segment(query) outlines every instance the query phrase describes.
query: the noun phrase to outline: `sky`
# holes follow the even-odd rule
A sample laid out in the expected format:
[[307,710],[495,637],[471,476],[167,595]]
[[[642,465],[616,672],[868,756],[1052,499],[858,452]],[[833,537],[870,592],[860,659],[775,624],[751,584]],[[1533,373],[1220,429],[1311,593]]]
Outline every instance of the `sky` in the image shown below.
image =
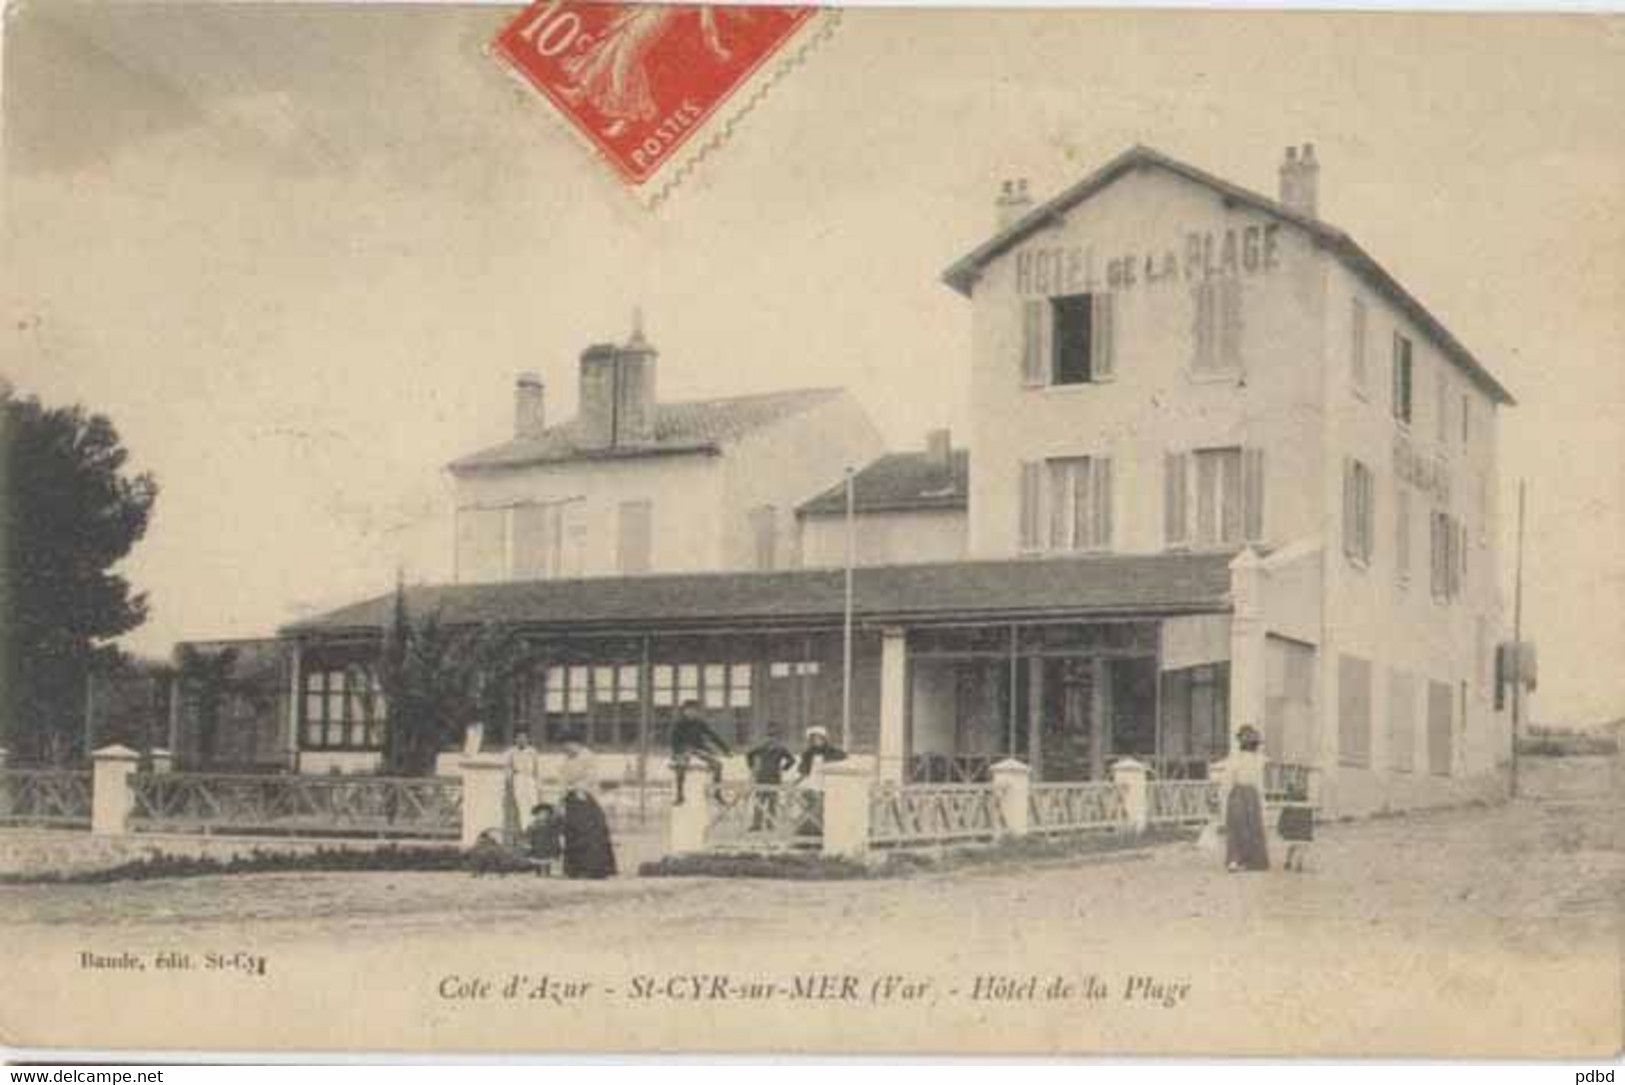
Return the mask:
[[[50,403],[83,402],[113,417],[135,459],[162,487],[151,531],[122,569],[151,599],[151,618],[127,645],[160,656],[178,639],[266,635],[286,621],[388,589],[399,567],[412,581],[447,579],[452,545],[448,461],[509,433],[515,372],[541,371],[553,419],[574,413],[576,356],[587,343],[625,335],[635,305],[661,353],[660,396],[671,399],[834,384],[853,390],[894,448],[917,445],[933,426],[968,426],[969,304],[940,283],[942,269],[988,234],[999,180],[1022,175],[1042,198],[1139,141],[1267,194],[1284,145],[1312,141],[1322,162],[1321,213],[1371,251],[1512,389],[1520,405],[1502,414],[1502,510],[1512,512],[1519,479],[1529,485],[1526,626],[1542,650],[1538,718],[1585,721],[1625,714],[1625,125],[1625,19],[1594,17],[853,10],[663,205],[648,211],[483,50],[510,8],[100,4],[22,0],[9,8],[3,65],[4,236],[0,373]],[[1505,516],[1502,551],[1510,594],[1513,517]]]

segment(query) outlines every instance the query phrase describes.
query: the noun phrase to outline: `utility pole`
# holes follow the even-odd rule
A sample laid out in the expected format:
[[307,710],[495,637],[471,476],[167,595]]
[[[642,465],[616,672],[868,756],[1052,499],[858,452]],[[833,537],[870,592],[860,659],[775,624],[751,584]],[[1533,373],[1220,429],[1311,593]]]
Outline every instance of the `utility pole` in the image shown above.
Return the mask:
[[845,472],[845,514],[846,518],[844,599],[843,618],[843,694],[841,736],[841,749],[850,749],[851,743],[852,674],[853,662],[853,617],[855,542],[855,474],[850,465]]
[[1522,631],[1523,578],[1525,515],[1525,483],[1520,479],[1518,494],[1518,518],[1515,575],[1514,610],[1514,662],[1512,680],[1511,725],[1510,798],[1517,798],[1519,791],[1519,738],[1521,719],[1522,688],[1524,676],[1524,653]]

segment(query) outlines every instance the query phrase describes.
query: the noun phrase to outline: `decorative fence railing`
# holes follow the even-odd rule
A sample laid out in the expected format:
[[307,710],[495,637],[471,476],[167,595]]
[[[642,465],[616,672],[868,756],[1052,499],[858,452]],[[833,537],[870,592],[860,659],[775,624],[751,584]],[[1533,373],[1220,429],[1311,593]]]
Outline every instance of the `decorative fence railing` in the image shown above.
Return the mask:
[[1147,783],[1147,820],[1150,824],[1164,826],[1201,824],[1219,815],[1220,784],[1212,781],[1158,780]]
[[1036,834],[1057,834],[1071,832],[1110,830],[1127,826],[1128,815],[1122,790],[1117,784],[1108,782],[1087,782],[1083,783],[1043,783],[1031,785],[1029,793],[1029,832]]
[[725,784],[711,790],[705,841],[707,848],[722,850],[736,849],[754,851],[798,848],[815,849],[820,847],[823,829],[823,794],[817,790],[806,788],[742,784]]
[[156,831],[457,838],[462,830],[462,782],[454,778],[327,777],[315,776],[241,776],[181,773],[136,773],[129,778],[132,802],[130,828],[136,831]]
[[45,769],[0,769],[0,825],[29,825],[53,827],[89,828],[92,816],[92,773],[88,771]]
[[908,780],[911,785],[955,783],[987,783],[990,778],[991,766],[998,758],[985,755],[964,755],[918,754],[910,758]]
[[980,784],[932,784],[928,785],[881,785],[872,790],[870,800],[869,841],[875,846],[899,846],[993,839],[1008,831],[1000,796],[992,786]]

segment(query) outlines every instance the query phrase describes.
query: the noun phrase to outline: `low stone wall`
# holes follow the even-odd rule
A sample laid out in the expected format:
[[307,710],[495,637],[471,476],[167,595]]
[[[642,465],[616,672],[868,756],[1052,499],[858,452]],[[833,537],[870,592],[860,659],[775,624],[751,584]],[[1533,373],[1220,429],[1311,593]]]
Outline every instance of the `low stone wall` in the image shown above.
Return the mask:
[[1366,817],[1379,814],[1467,805],[1476,802],[1495,803],[1505,801],[1508,794],[1507,776],[1500,772],[1464,777],[1435,776],[1424,772],[1383,774],[1343,767],[1329,774],[1322,787],[1323,810],[1328,817]]
[[[94,835],[82,831],[56,830],[0,829],[0,875],[78,874],[107,869],[161,855],[194,858],[209,857],[223,862],[253,853],[304,854],[320,849],[370,851],[385,844],[377,839],[334,838],[317,840],[268,837],[217,836],[153,833],[115,837]],[[454,841],[389,841],[391,847],[454,847]]]

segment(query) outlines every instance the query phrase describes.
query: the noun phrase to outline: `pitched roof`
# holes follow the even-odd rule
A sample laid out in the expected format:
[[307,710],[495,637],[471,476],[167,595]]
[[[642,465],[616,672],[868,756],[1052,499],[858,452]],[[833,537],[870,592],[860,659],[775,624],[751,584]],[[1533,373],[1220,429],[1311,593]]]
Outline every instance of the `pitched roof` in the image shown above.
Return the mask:
[[1274,200],[1142,145],[1135,145],[1058,195],[1037,206],[951,265],[942,275],[945,282],[967,297],[985,266],[1033,234],[1058,222],[1065,213],[1133,170],[1148,167],[1161,168],[1219,193],[1226,201],[1245,206],[1302,229],[1341,260],[1419,326],[1451,360],[1458,364],[1491,398],[1508,405],[1516,403],[1511,394],[1432,313],[1344,231],[1313,216],[1306,215]]
[[[968,503],[968,449],[953,449],[946,471],[926,450],[885,454],[858,472],[854,478],[854,509],[860,513],[927,510],[965,510]],[[844,515],[846,506],[844,481],[802,504],[797,511],[802,516]]]
[[621,459],[663,455],[716,453],[727,444],[753,431],[813,408],[845,394],[842,388],[815,388],[705,400],[661,403],[655,405],[655,435],[653,441],[604,447],[583,442],[580,419],[574,418],[547,428],[539,438],[516,438],[454,461],[449,468],[454,472],[468,472],[583,460]]
[[[1229,609],[1230,553],[1173,554],[998,560],[864,567],[854,571],[854,616],[861,621],[929,620],[1223,612]],[[764,573],[714,573],[415,587],[408,589],[408,610],[417,614],[436,612],[450,624],[499,623],[559,631],[618,631],[727,626],[838,623],[843,615],[844,571],[819,569]],[[393,594],[384,595],[285,627],[286,635],[376,633],[392,619]]]

